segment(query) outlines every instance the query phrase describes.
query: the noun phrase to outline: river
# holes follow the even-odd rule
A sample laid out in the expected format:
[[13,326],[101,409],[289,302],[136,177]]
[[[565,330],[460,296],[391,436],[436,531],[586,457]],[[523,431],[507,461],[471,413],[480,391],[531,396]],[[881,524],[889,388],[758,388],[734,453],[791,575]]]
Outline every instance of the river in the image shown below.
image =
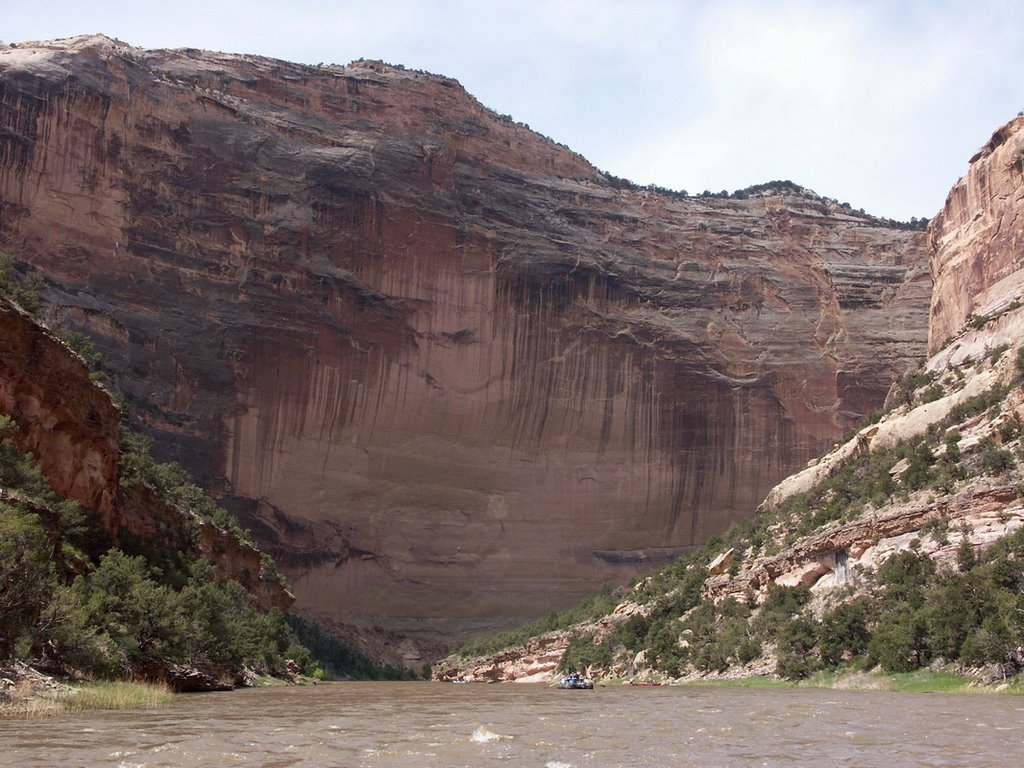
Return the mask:
[[918,694],[783,688],[663,687],[658,688],[600,687],[591,691],[565,691],[534,685],[459,685],[436,683],[338,683],[309,687],[287,687],[183,696],[166,709],[103,713],[28,722],[0,722],[0,765],[27,768],[38,766],[136,768],[158,766],[215,768],[220,766],[315,767],[535,766],[542,768],[625,766],[759,766],[844,766],[898,768],[904,766],[1001,767],[1024,764],[1024,698],[1014,696]]

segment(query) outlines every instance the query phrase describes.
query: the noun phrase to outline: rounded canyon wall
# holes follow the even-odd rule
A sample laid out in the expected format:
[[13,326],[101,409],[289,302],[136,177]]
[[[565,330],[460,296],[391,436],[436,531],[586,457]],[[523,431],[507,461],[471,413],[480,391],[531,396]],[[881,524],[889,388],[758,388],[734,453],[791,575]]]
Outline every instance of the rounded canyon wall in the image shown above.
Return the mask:
[[0,246],[47,275],[50,313],[92,334],[115,381],[164,453],[187,467],[249,526],[293,581],[299,612],[359,635],[408,638],[407,655],[432,654],[454,640],[535,618],[593,593],[602,580],[625,580],[704,540],[751,511],[775,482],[825,449],[853,421],[881,404],[892,380],[925,353],[930,290],[925,235],[891,227],[787,183],[740,198],[689,197],[634,187],[607,176],[565,148],[485,109],[452,80],[372,62],[313,68],[254,57],[191,51],[146,51],[96,36],[0,49]]

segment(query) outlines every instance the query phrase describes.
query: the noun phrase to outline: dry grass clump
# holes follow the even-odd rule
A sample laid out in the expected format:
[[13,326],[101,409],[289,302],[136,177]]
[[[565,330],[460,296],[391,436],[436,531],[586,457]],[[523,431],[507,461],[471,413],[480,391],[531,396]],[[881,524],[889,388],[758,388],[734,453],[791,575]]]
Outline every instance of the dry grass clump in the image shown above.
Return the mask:
[[61,685],[41,687],[30,679],[24,679],[0,693],[0,719],[38,719],[58,715],[106,709],[135,709],[154,708],[168,705],[175,696],[165,684],[142,683],[121,681],[107,682],[92,682],[74,686]]

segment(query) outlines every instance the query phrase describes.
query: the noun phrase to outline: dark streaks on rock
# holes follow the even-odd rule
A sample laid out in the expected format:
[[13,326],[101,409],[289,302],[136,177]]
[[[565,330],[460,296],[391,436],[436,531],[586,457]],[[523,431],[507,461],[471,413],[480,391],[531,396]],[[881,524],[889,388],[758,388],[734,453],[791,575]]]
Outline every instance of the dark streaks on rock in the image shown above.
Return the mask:
[[587,595],[604,580],[625,580],[648,566],[592,553],[692,546],[749,512],[773,484],[823,450],[856,418],[881,404],[893,379],[924,354],[929,286],[923,236],[881,226],[792,185],[741,200],[691,198],[615,184],[578,155],[483,107],[452,80],[372,62],[316,68],[256,57],[193,51],[145,51],[97,36],[0,51],[0,244],[50,276],[55,307],[96,338],[120,388],[141,403],[162,455],[180,460],[210,488],[258,504],[245,513],[265,546],[281,555],[303,612],[361,632],[453,639],[535,617]]

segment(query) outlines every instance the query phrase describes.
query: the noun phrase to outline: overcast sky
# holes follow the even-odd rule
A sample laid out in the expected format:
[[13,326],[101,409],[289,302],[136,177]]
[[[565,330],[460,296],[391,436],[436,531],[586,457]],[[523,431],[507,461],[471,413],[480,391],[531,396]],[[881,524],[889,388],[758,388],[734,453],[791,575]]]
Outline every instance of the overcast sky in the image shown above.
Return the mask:
[[215,0],[153,3],[92,0],[2,0],[0,40],[10,43],[100,32],[143,47],[190,47],[266,55],[304,63],[345,63],[358,58],[375,58],[456,78],[481,102],[580,152],[601,169],[637,182],[691,191],[734,189],[774,179],[788,179],[874,214],[893,218],[930,217],[941,208],[949,188],[966,171],[968,159],[996,128],[1024,109],[1024,0],[518,0],[509,3],[484,0]]

